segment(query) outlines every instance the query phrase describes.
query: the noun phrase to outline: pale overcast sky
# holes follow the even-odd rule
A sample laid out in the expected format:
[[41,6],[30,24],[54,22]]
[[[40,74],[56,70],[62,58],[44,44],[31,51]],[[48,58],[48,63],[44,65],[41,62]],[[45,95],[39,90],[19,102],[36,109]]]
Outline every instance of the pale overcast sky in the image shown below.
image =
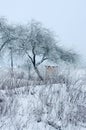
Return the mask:
[[71,48],[75,50],[81,54],[84,58],[86,61],[86,0],[0,0],[0,16],[4,16],[7,17],[8,21],[14,23],[25,23],[28,21],[32,19],[36,19],[36,20],[41,22],[46,26],[56,32],[57,35],[59,35],[61,42],[65,47]]

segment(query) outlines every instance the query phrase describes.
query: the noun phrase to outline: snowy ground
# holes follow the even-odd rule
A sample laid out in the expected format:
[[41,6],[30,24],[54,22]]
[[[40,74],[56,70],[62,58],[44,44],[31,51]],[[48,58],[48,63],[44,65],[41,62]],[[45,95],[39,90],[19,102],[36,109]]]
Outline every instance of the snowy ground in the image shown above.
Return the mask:
[[[65,76],[63,77],[69,78],[69,84],[62,83],[52,84],[48,83],[44,85],[38,85],[34,84],[36,81],[34,83],[31,81],[30,85],[25,86],[26,82],[26,79],[23,79],[20,85],[22,87],[11,89],[13,90],[7,88],[6,85],[10,86],[10,83],[7,81],[10,81],[9,73],[1,70],[0,77],[0,130],[86,130],[86,71],[82,69],[80,70],[75,69],[66,71],[64,71],[68,69],[62,69],[61,67],[60,74],[60,75]],[[3,90],[2,91],[3,86],[5,86]],[[20,79],[17,79],[17,83],[18,81]]]
[[[63,84],[55,84],[51,85],[43,85],[35,86],[27,88],[26,87],[8,91],[9,90],[5,91],[6,90],[1,91],[2,98],[4,94],[5,95],[4,97],[6,102],[4,106],[6,105],[5,109],[5,111],[3,106],[4,114],[1,114],[0,121],[0,130],[86,130],[86,128],[81,127],[79,124],[75,126],[76,125],[68,123],[68,126],[64,127],[65,122],[63,119],[61,123],[61,121],[57,119],[56,111],[58,111],[59,107],[57,107],[59,103],[60,102],[64,101],[64,105],[67,107],[64,107],[65,112],[65,114],[67,110],[69,111],[68,101],[67,100],[68,96],[66,92],[66,86]],[[64,120],[65,119],[65,115],[63,115]],[[62,126],[61,128],[59,127]],[[50,103],[52,104],[49,104]]]

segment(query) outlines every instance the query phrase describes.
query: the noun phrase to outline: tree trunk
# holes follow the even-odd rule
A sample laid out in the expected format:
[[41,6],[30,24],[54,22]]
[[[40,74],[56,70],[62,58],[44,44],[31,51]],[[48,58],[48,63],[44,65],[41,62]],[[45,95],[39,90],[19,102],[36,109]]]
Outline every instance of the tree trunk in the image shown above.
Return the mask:
[[13,68],[13,51],[12,47],[9,47],[10,51],[10,61],[11,73],[11,88],[13,88],[13,75],[14,77]]
[[13,64],[13,52],[12,47],[10,47],[10,51],[11,59],[11,75],[13,78],[13,67],[14,69]]
[[40,73],[37,67],[33,64],[34,68],[35,71],[39,78],[39,79],[43,81],[43,78]]
[[40,73],[36,65],[36,54],[34,52],[34,46],[32,50],[33,58],[26,52],[26,53],[31,61],[33,65],[35,71],[39,78],[39,79],[43,81],[43,78]]
[[32,67],[28,66],[28,80],[30,80],[31,76],[30,70],[31,72],[31,68]]

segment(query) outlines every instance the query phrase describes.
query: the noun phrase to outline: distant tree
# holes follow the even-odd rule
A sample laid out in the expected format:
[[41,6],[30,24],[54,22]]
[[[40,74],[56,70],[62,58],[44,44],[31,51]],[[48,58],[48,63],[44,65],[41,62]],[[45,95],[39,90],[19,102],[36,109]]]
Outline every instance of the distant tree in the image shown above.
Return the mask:
[[15,32],[15,27],[12,25],[10,25],[8,24],[6,19],[2,18],[0,20],[0,41],[1,39],[0,47],[0,51],[4,50],[6,53],[7,48],[10,52],[11,66],[11,73],[13,76],[13,54],[15,51],[15,42],[17,38],[17,36]]
[[32,79],[31,78],[31,73],[32,65],[31,61],[27,59],[23,64],[22,66],[21,64],[21,68],[22,68],[27,71],[28,76],[28,80]]

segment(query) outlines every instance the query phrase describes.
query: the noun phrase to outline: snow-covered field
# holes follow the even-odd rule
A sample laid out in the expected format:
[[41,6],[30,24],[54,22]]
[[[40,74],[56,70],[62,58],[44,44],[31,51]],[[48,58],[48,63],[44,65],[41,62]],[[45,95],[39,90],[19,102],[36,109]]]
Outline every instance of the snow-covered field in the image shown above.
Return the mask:
[[[78,70],[72,71],[68,73],[65,73],[65,77],[69,78],[70,82],[64,83],[59,83],[53,84],[49,83],[49,82],[43,85],[37,85],[35,84],[23,87],[16,88],[16,87],[12,89],[6,89],[8,88],[1,90],[0,88],[0,130],[86,130],[86,85],[85,74],[86,72],[82,70],[76,71]],[[3,78],[4,80],[4,75]]]
[[[67,98],[70,98],[68,93],[66,92],[66,88],[65,84],[55,84],[51,85],[45,85],[33,86],[29,86],[29,88],[24,88],[26,87],[13,90],[5,91],[6,90],[1,91],[2,99],[4,96],[4,99],[6,102],[4,106],[3,105],[2,113],[0,119],[0,130],[57,130],[85,130],[85,123],[83,128],[79,122],[76,123],[72,121],[74,123],[70,123],[67,118],[67,114],[71,112],[73,112],[71,111],[77,107],[73,108],[70,103],[70,100]],[[64,105],[63,107],[60,105]],[[4,110],[4,114],[3,111],[3,109]],[[0,104],[2,103],[1,101]],[[11,96],[12,94],[12,98]],[[4,109],[5,108],[5,111]]]

